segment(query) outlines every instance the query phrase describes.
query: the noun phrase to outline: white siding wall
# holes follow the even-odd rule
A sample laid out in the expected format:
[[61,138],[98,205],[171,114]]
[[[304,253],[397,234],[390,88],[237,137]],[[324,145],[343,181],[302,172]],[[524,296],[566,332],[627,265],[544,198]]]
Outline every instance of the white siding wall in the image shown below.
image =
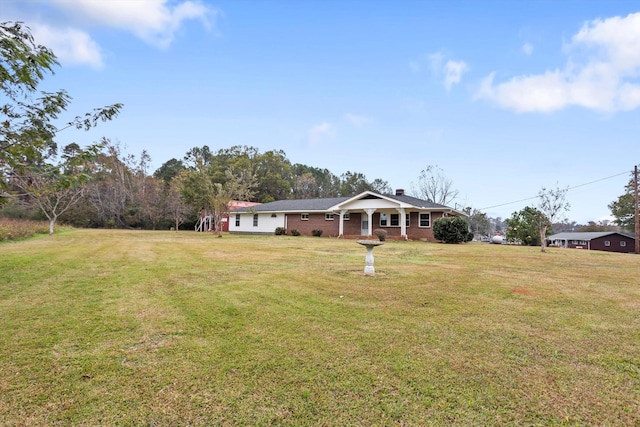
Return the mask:
[[254,214],[250,213],[240,213],[240,226],[236,228],[236,213],[231,213],[229,221],[229,232],[250,233],[263,233],[274,234],[276,227],[285,227],[285,215],[281,213],[275,214],[276,216],[272,217],[273,213],[258,214],[258,226],[253,226],[253,218]]

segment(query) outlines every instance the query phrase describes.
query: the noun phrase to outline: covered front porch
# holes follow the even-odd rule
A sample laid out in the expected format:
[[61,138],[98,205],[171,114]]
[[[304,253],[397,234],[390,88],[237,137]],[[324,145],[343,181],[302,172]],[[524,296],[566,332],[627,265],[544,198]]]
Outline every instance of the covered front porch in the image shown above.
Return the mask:
[[355,238],[370,237],[374,235],[374,230],[381,229],[387,231],[387,238],[396,240],[423,239],[433,240],[432,227],[432,210],[425,207],[421,208],[396,198],[370,193],[364,193],[340,203],[332,208],[334,215],[338,220],[338,237],[345,238]]
[[338,232],[338,237],[345,238],[354,237],[352,238],[372,237],[374,229],[383,229],[387,231],[389,238],[407,239],[407,225],[410,224],[410,217],[404,208],[386,209],[367,208],[354,210],[342,209],[337,214],[339,223]]

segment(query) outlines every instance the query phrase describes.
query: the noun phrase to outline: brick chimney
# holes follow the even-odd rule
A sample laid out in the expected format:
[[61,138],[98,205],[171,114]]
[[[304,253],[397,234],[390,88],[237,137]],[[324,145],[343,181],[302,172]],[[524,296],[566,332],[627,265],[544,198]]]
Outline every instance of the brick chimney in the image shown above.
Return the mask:
[[395,195],[398,196],[403,196],[404,194],[404,189],[396,189],[396,191]]

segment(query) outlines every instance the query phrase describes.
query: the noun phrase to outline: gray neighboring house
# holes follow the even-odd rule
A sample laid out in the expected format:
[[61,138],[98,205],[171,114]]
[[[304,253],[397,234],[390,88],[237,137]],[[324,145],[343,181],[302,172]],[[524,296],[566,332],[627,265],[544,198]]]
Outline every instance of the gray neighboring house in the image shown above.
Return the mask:
[[610,232],[565,232],[552,235],[546,238],[550,245],[567,248],[607,251],[612,252],[633,253],[635,250],[635,238],[624,233],[608,231]]

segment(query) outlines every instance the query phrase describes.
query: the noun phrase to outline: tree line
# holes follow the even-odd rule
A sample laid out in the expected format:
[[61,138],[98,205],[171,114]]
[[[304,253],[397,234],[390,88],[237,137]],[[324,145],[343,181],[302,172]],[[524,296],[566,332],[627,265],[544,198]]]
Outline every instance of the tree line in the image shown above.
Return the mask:
[[[216,227],[228,209],[230,200],[234,199],[264,203],[276,200],[352,196],[368,190],[383,194],[392,193],[388,182],[378,178],[371,181],[362,173],[349,171],[337,176],[328,169],[291,163],[283,150],[259,151],[256,147],[234,146],[213,151],[207,146],[190,148],[182,159],[171,159],[151,173],[151,157],[145,150],[138,156],[127,153],[107,139],[82,147],[75,143],[60,148],[55,140],[57,134],[67,128],[86,130],[117,117],[124,105],[117,103],[98,108],[79,116],[63,119],[72,99],[64,89],[51,93],[38,90],[39,83],[59,65],[53,52],[35,42],[28,27],[19,22],[2,22],[0,26],[0,92],[4,94],[0,110],[0,207],[2,216],[29,217],[45,216],[49,221],[51,234],[57,221],[62,220],[73,225],[85,227],[142,228],[152,229],[172,227],[176,229],[204,213],[213,215]],[[537,208],[529,206],[506,221],[466,207],[470,231],[479,235],[518,229],[523,230],[517,221],[533,223],[541,240],[548,233],[561,206],[544,206],[560,193],[544,190],[540,196],[543,204]],[[458,195],[453,183],[437,165],[428,165],[420,174],[411,192],[414,197],[448,206]],[[631,182],[623,195],[609,205],[618,226],[629,227],[633,220]],[[525,242],[537,240],[534,232],[513,238]],[[554,201],[564,203],[564,191],[561,198]]]
[[65,90],[46,92],[38,89],[39,83],[59,65],[55,55],[49,48],[36,43],[29,28],[20,22],[1,22],[0,27],[0,92],[4,94],[0,112],[0,205],[5,216],[26,216],[43,215],[49,220],[51,234],[56,221],[63,220],[73,225],[93,227],[159,228],[171,223],[176,227],[200,211],[212,211],[218,218],[232,198],[261,202],[292,198],[331,197],[355,194],[367,190],[390,193],[389,183],[380,179],[370,181],[361,173],[349,171],[337,176],[328,170],[290,162],[282,150],[273,150],[262,153],[255,147],[235,146],[214,152],[207,146],[191,148],[181,160],[171,159],[153,173],[149,170],[151,159],[145,150],[138,156],[126,153],[117,145],[106,139],[85,147],[73,143],[63,147],[57,146],[56,137],[59,132],[69,128],[88,130],[101,122],[115,119],[124,106],[118,102],[70,119],[64,118],[72,98]]
[[[146,150],[137,156],[126,152],[117,144],[105,139],[94,147],[96,151],[79,160],[79,148],[75,144],[63,147],[58,173],[50,175],[43,163],[32,164],[27,168],[17,167],[6,170],[4,186],[11,197],[11,206],[5,206],[5,213],[30,216],[37,206],[39,212],[52,212],[56,203],[61,211],[57,219],[76,226],[89,227],[154,229],[176,227],[185,222],[193,222],[202,210],[219,218],[223,216],[229,201],[233,199],[263,203],[283,199],[351,196],[368,190],[386,194],[392,192],[387,182],[380,179],[369,181],[363,173],[349,171],[338,176],[328,170],[301,164],[292,164],[282,150],[261,152],[256,147],[238,146],[211,151],[208,146],[191,148],[181,160],[171,159],[153,172],[149,170],[151,159]],[[67,185],[61,182],[53,182],[54,175],[69,181]]]

